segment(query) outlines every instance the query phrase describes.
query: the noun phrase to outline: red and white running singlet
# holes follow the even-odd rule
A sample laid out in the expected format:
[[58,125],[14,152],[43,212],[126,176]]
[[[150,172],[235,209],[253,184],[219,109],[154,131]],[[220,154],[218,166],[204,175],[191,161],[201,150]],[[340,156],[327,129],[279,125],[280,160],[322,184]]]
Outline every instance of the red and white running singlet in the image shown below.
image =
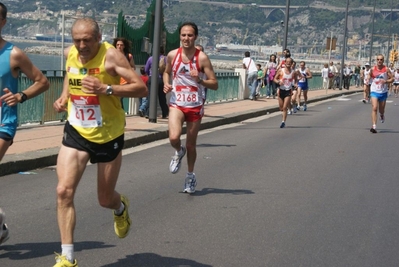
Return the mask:
[[182,48],[179,48],[175,57],[172,63],[172,71],[173,79],[172,86],[173,88],[171,92],[170,105],[175,106],[190,108],[198,107],[203,105],[204,90],[204,86],[198,84],[196,80],[192,78],[190,74],[190,70],[196,69],[199,73],[199,77],[203,77],[204,73],[200,72],[199,59],[200,50],[197,49],[192,59],[188,63],[182,62]]
[[[387,85],[386,81],[388,78],[387,71],[387,67],[385,66],[380,70],[376,67],[378,66],[374,66],[372,73],[373,77],[371,78],[373,79],[371,84],[370,89],[371,92],[382,93],[386,93],[388,90],[388,83]],[[382,81],[383,80],[385,81],[383,84]]]

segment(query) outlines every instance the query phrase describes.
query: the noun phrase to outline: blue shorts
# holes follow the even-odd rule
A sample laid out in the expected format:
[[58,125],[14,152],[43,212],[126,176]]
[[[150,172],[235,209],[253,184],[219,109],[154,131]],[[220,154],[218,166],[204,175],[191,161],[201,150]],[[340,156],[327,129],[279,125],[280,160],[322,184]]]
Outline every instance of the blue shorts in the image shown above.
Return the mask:
[[386,101],[387,97],[388,97],[388,93],[387,92],[383,93],[371,92],[370,95],[373,98],[377,98],[378,102],[381,102]]
[[12,145],[13,141],[13,137],[8,134],[9,133],[1,132],[0,130],[0,139],[4,139],[2,140],[9,142],[7,141],[11,141],[10,147]]
[[309,88],[307,83],[305,82],[306,83],[298,82],[298,88],[300,88],[302,90],[308,90],[308,88]]

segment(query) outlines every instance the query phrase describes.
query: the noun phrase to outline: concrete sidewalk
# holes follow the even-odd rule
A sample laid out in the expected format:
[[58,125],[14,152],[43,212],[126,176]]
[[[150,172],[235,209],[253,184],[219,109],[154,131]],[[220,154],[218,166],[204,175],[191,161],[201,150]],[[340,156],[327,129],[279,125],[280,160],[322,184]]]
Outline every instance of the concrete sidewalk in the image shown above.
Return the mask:
[[[9,148],[0,165],[0,176],[55,165],[59,149],[61,144],[63,131],[63,123],[56,123],[37,126],[25,126],[18,129],[13,145]],[[205,105],[205,115],[202,121],[202,125],[201,129],[206,129],[222,125],[236,122],[278,111],[278,103],[277,99],[266,99],[266,97],[261,97],[258,101],[241,100]],[[149,123],[147,119],[136,116],[126,117],[125,148],[128,148],[166,138],[168,137],[168,123],[167,119],[158,119],[158,123]],[[353,87],[349,90],[327,90],[317,90],[308,92],[309,103],[315,102],[339,96],[361,92],[362,90]]]

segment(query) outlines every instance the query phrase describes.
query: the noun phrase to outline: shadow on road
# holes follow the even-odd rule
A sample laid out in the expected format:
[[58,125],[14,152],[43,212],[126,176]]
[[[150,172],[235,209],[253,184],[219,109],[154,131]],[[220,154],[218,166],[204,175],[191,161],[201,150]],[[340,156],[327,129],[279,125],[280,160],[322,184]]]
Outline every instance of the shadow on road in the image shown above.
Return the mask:
[[237,195],[250,194],[254,194],[254,192],[250,190],[240,189],[227,189],[209,188],[204,188],[201,190],[196,190],[194,194],[191,194],[191,196],[202,196],[210,194],[228,194]]
[[181,266],[200,267],[212,267],[211,265],[203,264],[197,262],[192,260],[186,259],[182,259],[169,257],[165,257],[152,253],[142,253],[140,254],[129,255],[124,259],[120,259],[116,262],[111,264],[104,265],[101,267],[133,267],[137,266],[144,267],[156,266],[169,267]]
[[[48,256],[53,253],[60,248],[60,242],[49,242],[47,243],[23,243],[12,245],[4,245],[0,247],[0,251],[7,252],[1,254],[0,258],[8,258],[11,260],[22,260],[43,257]],[[86,242],[78,242],[74,243],[75,251],[79,251],[93,249],[98,249],[105,248],[114,247],[114,245],[107,245],[103,242],[91,241]]]
[[237,145],[233,144],[197,144],[197,147],[234,147]]

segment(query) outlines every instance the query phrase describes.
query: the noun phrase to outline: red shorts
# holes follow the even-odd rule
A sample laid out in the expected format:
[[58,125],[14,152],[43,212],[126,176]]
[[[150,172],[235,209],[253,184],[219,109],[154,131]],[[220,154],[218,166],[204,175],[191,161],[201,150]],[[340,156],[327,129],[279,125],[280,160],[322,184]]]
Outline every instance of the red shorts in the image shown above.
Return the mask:
[[174,105],[170,105],[171,108],[175,108],[178,109],[184,113],[186,123],[187,122],[194,122],[202,119],[202,118],[204,114],[204,107],[203,105],[196,107],[191,108],[187,108],[179,106]]

